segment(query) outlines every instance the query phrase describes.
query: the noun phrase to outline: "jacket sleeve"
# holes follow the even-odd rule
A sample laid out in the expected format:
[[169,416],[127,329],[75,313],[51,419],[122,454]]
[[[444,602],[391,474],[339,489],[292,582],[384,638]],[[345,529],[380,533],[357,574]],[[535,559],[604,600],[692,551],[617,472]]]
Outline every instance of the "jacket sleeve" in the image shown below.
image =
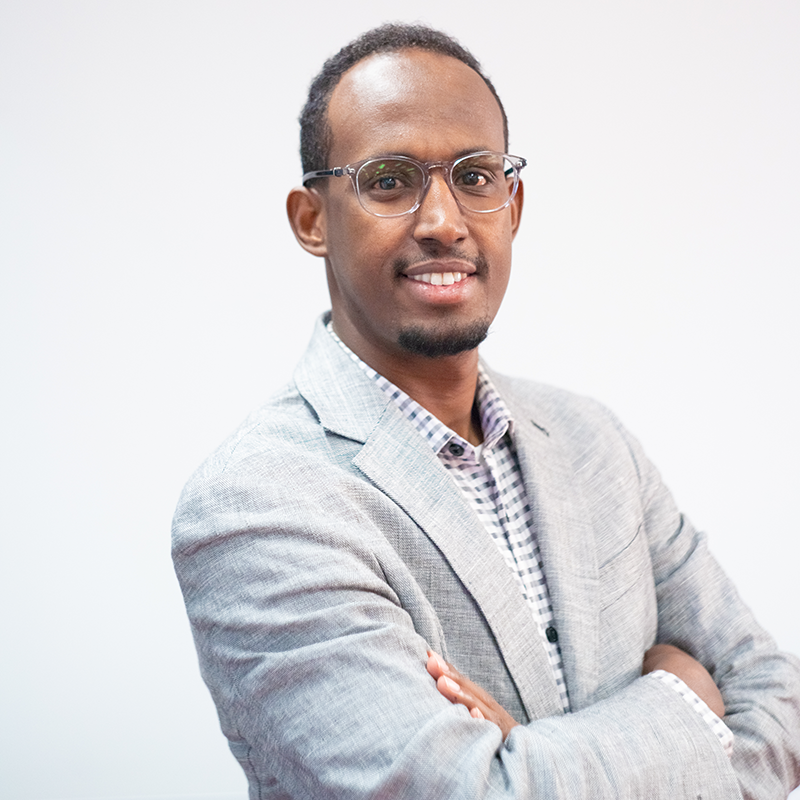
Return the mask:
[[[440,696],[424,667],[426,643],[385,576],[380,520],[366,519],[357,502],[357,489],[341,483],[327,466],[273,453],[269,472],[260,461],[197,477],[183,495],[174,523],[174,558],[192,626],[203,676],[215,700],[223,729],[258,798],[466,798],[551,798],[728,800],[739,797],[743,770],[753,777],[742,782],[747,798],[778,797],[797,771],[797,756],[787,755],[797,740],[797,665],[779,654],[739,604],[723,614],[701,611],[708,596],[734,603],[733,590],[709,557],[700,538],[686,526],[666,532],[673,512],[656,476],[640,462],[660,603],[664,603],[661,636],[685,647],[713,669],[722,684],[739,750],[732,765],[706,724],[675,692],[653,680],[636,680],[616,694],[574,714],[535,721],[514,729],[504,744],[497,726],[473,718]],[[694,622],[682,617],[680,596],[689,593],[698,619],[691,641],[680,637]]]
[[725,722],[735,735],[732,763],[745,800],[784,799],[800,780],[800,663],[794,656],[780,652],[772,638],[762,629],[708,549],[705,535],[695,530],[689,521],[678,512],[674,501],[636,440],[615,423],[627,442],[638,471],[655,580],[658,611],[658,641],[676,645],[700,661],[711,674],[722,693],[726,711]]

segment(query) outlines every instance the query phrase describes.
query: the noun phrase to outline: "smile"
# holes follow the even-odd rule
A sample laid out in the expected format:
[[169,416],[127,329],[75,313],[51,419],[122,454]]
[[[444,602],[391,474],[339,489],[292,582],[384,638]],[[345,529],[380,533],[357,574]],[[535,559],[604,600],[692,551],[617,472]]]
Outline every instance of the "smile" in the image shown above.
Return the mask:
[[415,275],[407,276],[412,280],[434,285],[441,285],[448,286],[466,279],[468,273],[464,272],[432,272]]

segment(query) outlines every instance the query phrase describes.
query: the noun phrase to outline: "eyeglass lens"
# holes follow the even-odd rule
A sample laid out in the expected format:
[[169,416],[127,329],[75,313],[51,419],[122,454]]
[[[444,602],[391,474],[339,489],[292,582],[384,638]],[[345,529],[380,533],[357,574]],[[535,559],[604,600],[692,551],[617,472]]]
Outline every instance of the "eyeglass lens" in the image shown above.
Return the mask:
[[[361,166],[355,176],[361,203],[368,212],[382,216],[391,216],[403,214],[413,209],[422,198],[425,186],[425,171],[413,161],[401,158],[387,158],[368,161]],[[514,189],[516,179],[513,161],[499,154],[490,153],[470,156],[454,162],[451,173],[451,186],[460,204],[467,209],[480,212],[488,212],[500,209],[507,203]]]

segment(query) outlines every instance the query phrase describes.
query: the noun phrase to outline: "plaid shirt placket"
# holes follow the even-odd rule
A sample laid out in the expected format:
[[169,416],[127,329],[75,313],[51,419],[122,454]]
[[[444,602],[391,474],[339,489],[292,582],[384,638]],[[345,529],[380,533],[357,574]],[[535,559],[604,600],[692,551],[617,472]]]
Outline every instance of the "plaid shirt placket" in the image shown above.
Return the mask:
[[[350,357],[397,406],[437,455],[495,542],[530,608],[544,645],[558,688],[562,707],[566,714],[570,709],[558,639],[552,643],[547,635],[548,628],[554,631],[554,617],[544,573],[544,569],[532,521],[532,516],[512,440],[513,421],[504,403],[480,366],[476,394],[484,439],[483,445],[475,447],[452,431],[405,393],[366,364],[341,341],[328,322],[327,330]],[[734,734],[679,677],[663,671],[655,671],[646,677],[665,683],[680,695],[707,723],[720,741],[726,753],[731,756]]]
[[[507,408],[484,372],[480,369],[476,396],[484,438],[483,444],[477,448],[448,429],[449,441],[438,453],[440,459],[495,542],[515,579],[532,613],[556,681],[563,710],[569,712],[569,702],[560,649],[557,641],[550,641],[546,631],[555,632],[553,610],[551,605],[542,561],[533,525],[532,515],[512,441],[513,422]],[[449,442],[457,444],[455,454],[449,450]],[[457,454],[463,447],[463,454]]]

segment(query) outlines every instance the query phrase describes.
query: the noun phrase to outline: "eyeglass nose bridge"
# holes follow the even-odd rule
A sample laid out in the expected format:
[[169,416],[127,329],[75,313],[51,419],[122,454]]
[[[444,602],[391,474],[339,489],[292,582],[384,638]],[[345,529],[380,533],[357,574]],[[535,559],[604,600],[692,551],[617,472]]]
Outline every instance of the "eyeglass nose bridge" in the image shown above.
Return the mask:
[[442,169],[445,183],[450,194],[458,207],[462,212],[466,210],[460,201],[458,195],[452,182],[452,172],[455,162],[448,162],[427,163],[418,162],[422,169],[424,178],[418,199],[414,206],[406,213],[411,214],[417,211],[423,204],[427,196],[432,183],[431,169]]

